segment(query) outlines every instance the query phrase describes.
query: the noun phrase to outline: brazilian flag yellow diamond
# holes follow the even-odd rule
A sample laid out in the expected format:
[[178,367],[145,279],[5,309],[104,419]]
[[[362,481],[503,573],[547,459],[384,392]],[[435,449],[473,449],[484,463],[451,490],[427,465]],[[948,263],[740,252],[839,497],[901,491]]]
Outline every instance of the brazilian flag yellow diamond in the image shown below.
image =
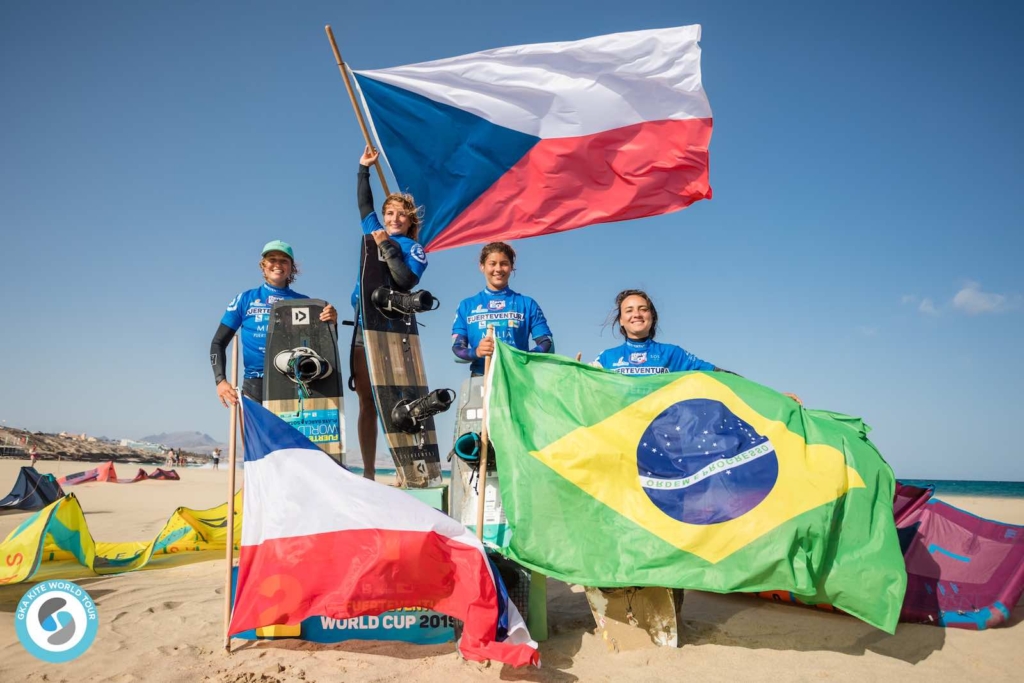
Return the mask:
[[[723,383],[704,373],[687,373],[660,389],[632,403],[599,423],[574,430],[532,455],[567,480],[633,522],[672,545],[713,563],[718,562],[802,513],[835,501],[853,488],[865,486],[859,474],[847,465],[844,453],[831,445],[807,444],[801,436],[789,430],[783,422],[764,418]],[[638,474],[637,457],[653,419],[681,403],[692,401],[717,402],[766,440],[732,457],[715,461],[688,476],[669,478]],[[688,523],[670,515],[652,499],[651,492],[679,492],[712,478],[726,479],[763,463],[766,458],[775,458],[777,474],[755,506],[730,519],[708,523]]]

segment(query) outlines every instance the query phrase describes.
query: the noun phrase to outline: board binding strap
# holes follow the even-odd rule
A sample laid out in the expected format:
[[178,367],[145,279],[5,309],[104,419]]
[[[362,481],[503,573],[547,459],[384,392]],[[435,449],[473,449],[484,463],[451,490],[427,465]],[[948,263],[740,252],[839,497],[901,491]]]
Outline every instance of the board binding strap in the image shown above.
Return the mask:
[[404,292],[395,286],[379,248],[371,235],[363,235],[360,273],[359,320],[369,374],[378,416],[397,472],[398,484],[404,488],[428,488],[442,485],[441,467],[433,416],[450,408],[456,394],[450,389],[429,390],[420,343],[417,314],[438,309],[440,303],[427,291]]
[[343,462],[344,448],[343,384],[338,360],[337,328],[335,324],[319,320],[319,316],[328,303],[319,299],[288,299],[274,302],[268,321],[264,373],[264,406],[303,434],[338,463]]

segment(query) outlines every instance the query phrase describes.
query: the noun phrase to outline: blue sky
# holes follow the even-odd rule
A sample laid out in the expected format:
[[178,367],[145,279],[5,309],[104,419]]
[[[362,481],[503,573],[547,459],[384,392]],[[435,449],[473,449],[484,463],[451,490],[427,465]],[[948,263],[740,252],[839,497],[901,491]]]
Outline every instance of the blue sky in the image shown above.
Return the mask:
[[[259,285],[258,249],[271,238],[292,242],[304,272],[295,289],[345,305],[357,274],[359,226],[354,193],[355,168],[363,142],[322,28],[330,23],[352,68],[381,68],[502,46],[694,23],[703,24],[703,79],[715,116],[710,169],[715,198],[670,215],[517,242],[520,266],[511,286],[539,300],[551,324],[559,353],[592,356],[617,342],[602,324],[619,289],[642,286],[652,294],[660,314],[659,338],[772,387],[799,394],[808,406],[860,415],[874,428],[872,439],[900,477],[1024,480],[1024,458],[1012,427],[1022,417],[1024,282],[1022,106],[1024,11],[1012,3],[821,3],[547,2],[496,4],[474,13],[462,2],[144,3],[3,3],[0,7],[0,228],[9,279],[0,344],[5,370],[0,389],[0,417],[10,426],[131,437],[162,431],[199,430],[226,441],[227,415],[216,399],[206,353],[224,307],[237,292]],[[434,253],[423,282],[442,302],[442,310],[421,320],[430,384],[458,388],[468,371],[450,355],[450,320],[458,301],[483,287],[474,246]],[[442,451],[451,445],[452,418],[438,423]],[[346,397],[349,432],[354,437],[355,399]]]

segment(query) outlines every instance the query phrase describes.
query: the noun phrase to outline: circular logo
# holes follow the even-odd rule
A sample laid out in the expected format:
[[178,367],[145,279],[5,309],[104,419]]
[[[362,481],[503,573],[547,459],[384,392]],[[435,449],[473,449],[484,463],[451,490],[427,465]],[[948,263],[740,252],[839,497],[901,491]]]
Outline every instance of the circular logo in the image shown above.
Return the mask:
[[29,590],[19,601],[15,616],[16,633],[27,651],[38,658],[51,663],[67,662],[78,657],[90,647],[98,631],[98,616],[94,602],[85,590],[73,582],[61,580],[41,582]]
[[637,447],[637,462],[642,487],[652,502],[666,514],[681,522],[704,525],[728,521],[747,513],[765,499],[774,486],[778,476],[778,461],[772,443],[720,402],[706,399],[692,399],[673,404],[658,415],[645,430]]

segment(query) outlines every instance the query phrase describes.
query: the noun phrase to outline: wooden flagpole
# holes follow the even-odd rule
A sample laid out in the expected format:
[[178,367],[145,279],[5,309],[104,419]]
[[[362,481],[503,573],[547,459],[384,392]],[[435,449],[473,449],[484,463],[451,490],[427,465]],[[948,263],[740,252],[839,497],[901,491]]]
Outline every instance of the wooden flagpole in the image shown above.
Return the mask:
[[[234,537],[236,454],[236,439],[238,423],[238,415],[241,408],[240,403],[231,406],[230,415],[228,465],[229,473],[228,482],[226,564],[224,596],[224,649],[229,654],[231,650],[230,638],[228,632],[230,622],[232,605],[232,581]],[[232,356],[231,386],[237,388],[240,338],[236,335],[233,340]]]
[[[338,67],[344,82],[365,140],[368,146],[375,149],[362,111],[359,106],[345,66],[336,43],[332,29],[330,25],[326,25],[325,30],[332,48]],[[374,163],[385,195],[391,195],[379,160]]]
[[[488,404],[487,385],[489,378],[491,362],[493,355],[493,350],[491,355],[484,358],[484,400],[481,414],[482,422],[480,435],[481,443],[480,467],[478,477],[478,491],[476,532],[478,540],[483,541],[486,486],[489,446],[489,439],[487,423],[488,415]],[[493,325],[488,325],[486,338],[494,339]]]

